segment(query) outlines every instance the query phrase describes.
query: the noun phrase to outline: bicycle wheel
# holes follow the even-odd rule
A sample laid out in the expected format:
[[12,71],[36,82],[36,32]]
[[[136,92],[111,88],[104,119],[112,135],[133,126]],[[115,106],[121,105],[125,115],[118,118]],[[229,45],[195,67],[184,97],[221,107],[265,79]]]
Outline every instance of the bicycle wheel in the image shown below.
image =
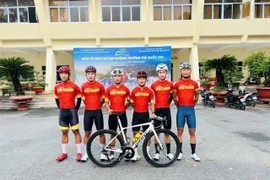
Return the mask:
[[[120,162],[118,159],[119,155],[120,157],[120,152],[116,152],[115,150],[121,151],[124,146],[124,142],[121,136],[119,135],[114,131],[106,129],[103,130],[100,130],[94,133],[90,138],[87,144],[87,153],[90,160],[96,165],[100,167],[112,167],[116,165]],[[108,143],[112,140],[110,139],[113,138],[116,137],[114,141],[115,142]]]
[[[172,131],[165,129],[157,129],[156,132],[159,136],[160,143],[162,144],[163,148],[160,148],[158,144],[157,148],[154,143],[155,139],[154,133],[152,132],[148,135],[146,137],[144,141],[142,146],[143,154],[145,158],[148,163],[155,167],[167,167],[173,164],[179,155],[180,151],[180,143],[177,137]],[[165,135],[169,137],[170,141],[170,147],[166,144],[165,139]],[[159,153],[159,157],[157,160],[156,155],[156,149],[158,149]],[[150,148],[147,148],[148,141],[150,141]]]

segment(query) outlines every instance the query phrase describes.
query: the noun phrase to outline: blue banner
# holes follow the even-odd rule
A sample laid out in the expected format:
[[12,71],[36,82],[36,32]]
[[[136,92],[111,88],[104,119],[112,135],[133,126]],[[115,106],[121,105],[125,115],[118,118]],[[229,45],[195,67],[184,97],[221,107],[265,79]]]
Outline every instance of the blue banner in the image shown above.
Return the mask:
[[171,81],[171,73],[170,69],[171,65],[171,46],[163,46],[161,47],[138,47],[116,48],[74,48],[74,56],[75,76],[75,80],[76,84],[80,85],[87,80],[84,71],[86,66],[90,66],[91,65],[97,67],[97,80],[101,82],[106,88],[113,83],[110,75],[111,71],[115,68],[121,68],[124,72],[122,82],[124,84],[131,89],[137,85],[136,77],[137,71],[141,70],[145,70],[148,74],[147,86],[151,85],[151,83],[157,79],[156,68],[157,64],[163,63],[167,65],[169,69],[167,79]]

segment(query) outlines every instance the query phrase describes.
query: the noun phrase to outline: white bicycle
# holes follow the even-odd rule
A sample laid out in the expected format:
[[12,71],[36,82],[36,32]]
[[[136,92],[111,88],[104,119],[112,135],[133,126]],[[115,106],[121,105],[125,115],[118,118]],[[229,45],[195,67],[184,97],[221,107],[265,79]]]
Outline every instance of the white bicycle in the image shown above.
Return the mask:
[[[117,116],[120,132],[116,132],[108,129],[100,130],[94,133],[90,138],[87,144],[87,153],[91,161],[96,165],[100,167],[112,167],[120,163],[123,158],[127,160],[131,159],[134,155],[134,149],[138,147],[139,143],[144,139],[142,147],[142,151],[144,157],[148,163],[155,167],[167,167],[174,163],[179,155],[180,151],[180,143],[176,135],[172,131],[165,129],[155,129],[155,124],[159,123],[160,127],[165,121],[166,123],[166,118],[159,117],[155,118],[149,118],[149,122],[123,128],[119,117],[120,113],[113,113]],[[134,127],[139,127],[141,126],[150,126],[143,133],[137,141],[132,145],[130,145],[131,138],[126,137],[124,130],[133,128]],[[159,159],[155,159],[154,157],[156,153],[159,153]],[[149,145],[150,140],[150,148],[147,149],[147,145]],[[169,153],[174,156],[168,156]],[[113,158],[110,157],[113,153]],[[101,141],[101,137],[103,137]]]

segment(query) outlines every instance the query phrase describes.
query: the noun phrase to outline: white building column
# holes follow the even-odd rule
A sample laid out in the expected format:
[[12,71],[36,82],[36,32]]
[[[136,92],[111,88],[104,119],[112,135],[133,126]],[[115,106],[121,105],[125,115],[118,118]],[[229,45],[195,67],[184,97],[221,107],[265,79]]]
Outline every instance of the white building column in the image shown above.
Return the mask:
[[199,81],[199,61],[198,50],[198,46],[197,44],[193,44],[190,50],[190,58],[189,60],[192,66],[191,80],[192,79],[196,81]]
[[46,72],[45,81],[47,85],[45,88],[45,92],[46,94],[51,93],[53,92],[55,84],[56,84],[56,65],[57,65],[56,61],[56,57],[55,53],[52,49],[52,47],[47,47],[46,52]]
[[255,15],[254,13],[255,7],[255,0],[250,0],[250,19],[254,19]]

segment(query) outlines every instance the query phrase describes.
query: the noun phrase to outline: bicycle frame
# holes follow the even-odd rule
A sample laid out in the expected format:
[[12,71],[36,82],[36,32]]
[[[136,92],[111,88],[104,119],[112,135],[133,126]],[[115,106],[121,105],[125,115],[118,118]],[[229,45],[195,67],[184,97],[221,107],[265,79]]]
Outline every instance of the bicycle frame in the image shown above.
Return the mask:
[[147,134],[153,132],[157,141],[160,146],[160,147],[163,151],[163,145],[162,145],[156,132],[153,124],[152,121],[147,123],[138,124],[133,126],[123,127],[121,122],[119,116],[117,116],[118,124],[119,124],[120,132],[118,132],[116,136],[112,138],[108,144],[103,148],[106,150],[108,150],[120,153],[124,152],[122,151],[124,150],[114,149],[107,149],[110,144],[122,133],[122,137],[124,141],[126,147],[128,145],[126,136],[124,132],[124,130],[133,128],[134,127],[138,127],[148,125],[149,127],[147,129],[133,145],[132,148],[135,149],[137,147],[141,140],[145,138]]

